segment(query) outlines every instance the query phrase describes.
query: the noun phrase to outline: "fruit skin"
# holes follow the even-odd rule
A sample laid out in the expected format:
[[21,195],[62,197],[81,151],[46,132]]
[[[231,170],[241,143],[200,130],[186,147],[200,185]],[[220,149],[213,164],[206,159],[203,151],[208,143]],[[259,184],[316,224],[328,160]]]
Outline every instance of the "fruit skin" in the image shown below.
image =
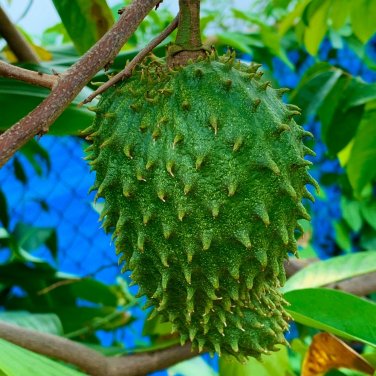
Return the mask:
[[285,89],[273,89],[268,82],[262,81],[258,65],[247,66],[236,61],[232,53],[220,58],[213,52],[207,59],[173,70],[156,61],[138,69],[129,80],[107,91],[96,108],[97,116],[94,124],[84,132],[92,143],[89,149],[89,163],[96,172],[96,180],[92,189],[97,191],[97,197],[105,197],[105,204],[101,217],[104,229],[116,238],[116,249],[124,265],[123,271],[132,270],[131,278],[140,286],[139,294],[148,296],[148,306],[154,306],[154,311],[172,323],[174,330],[180,332],[182,343],[189,339],[197,349],[237,356],[240,360],[248,356],[258,357],[276,349],[274,345],[285,342],[283,332],[287,327],[284,301],[278,290],[285,280],[283,262],[289,252],[296,253],[295,229],[299,227],[297,219],[310,219],[301,202],[303,197],[312,198],[304,185],[317,184],[307,171],[309,163],[303,156],[314,153],[303,145],[303,138],[311,135],[295,123],[293,116],[299,113],[295,106],[282,104],[281,97]]

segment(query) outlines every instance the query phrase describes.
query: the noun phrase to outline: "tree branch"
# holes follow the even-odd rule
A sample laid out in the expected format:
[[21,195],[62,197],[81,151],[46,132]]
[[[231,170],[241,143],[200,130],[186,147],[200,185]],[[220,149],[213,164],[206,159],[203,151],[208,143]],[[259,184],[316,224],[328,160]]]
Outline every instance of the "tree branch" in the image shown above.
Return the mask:
[[118,357],[106,357],[100,353],[76,342],[60,337],[46,333],[39,332],[0,321],[0,338],[40,354],[64,361],[75,365],[83,371],[93,376],[131,376],[144,375],[150,372],[163,369],[183,360],[188,359],[198,354],[190,351],[190,344],[183,346],[175,346],[165,349],[153,352],[130,355]]
[[114,59],[120,49],[132,35],[138,26],[146,16],[159,2],[159,0],[134,0],[132,4],[127,7],[117,22],[86,54],[69,69],[60,75],[57,85],[53,88],[49,96],[38,106],[30,113],[9,129],[0,136],[0,167],[4,165],[17,150],[36,135],[41,135],[47,132],[49,128],[57,118],[97,72]]
[[[376,291],[376,272],[373,272],[337,282],[330,284],[324,287],[339,290],[353,294],[359,296],[365,296],[370,294]],[[307,259],[291,259],[285,262],[285,266],[286,276],[290,277],[300,270],[309,265],[320,260],[315,258],[311,258]]]
[[[4,339],[18,345],[40,354],[61,360],[75,365],[88,374],[95,376],[134,376],[143,375],[150,372],[163,369],[179,362],[196,356],[198,352],[191,352],[189,343],[184,346],[175,346],[162,350],[119,357],[105,357],[100,353],[78,343],[67,339],[49,334],[38,332],[6,323],[0,321],[0,338]],[[368,295],[376,290],[376,273],[370,273],[368,274],[327,286],[349,292],[361,296]],[[308,264],[316,261],[316,259],[302,260],[291,259],[288,263],[290,269],[287,271],[290,276],[303,268]]]
[[126,67],[120,72],[114,76],[108,81],[102,85],[96,90],[87,98],[79,104],[82,105],[91,102],[95,97],[101,94],[116,83],[120,81],[130,77],[134,68],[143,61],[146,56],[165,39],[175,30],[178,24],[178,15],[163,32],[158,36],[151,41],[144,49],[140,51]]
[[0,77],[5,77],[23,81],[33,85],[39,86],[51,89],[57,84],[58,76],[46,74],[22,68],[0,61]]
[[34,51],[21,33],[17,29],[10,20],[7,15],[4,11],[0,5],[0,35],[2,35],[7,42],[9,47],[13,52],[17,58],[19,62],[29,62],[38,63],[39,59],[37,55]]

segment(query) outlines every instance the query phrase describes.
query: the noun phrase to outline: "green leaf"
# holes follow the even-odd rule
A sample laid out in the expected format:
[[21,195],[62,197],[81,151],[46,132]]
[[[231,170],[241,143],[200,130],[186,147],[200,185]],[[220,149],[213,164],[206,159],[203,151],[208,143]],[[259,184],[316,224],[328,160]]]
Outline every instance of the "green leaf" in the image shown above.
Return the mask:
[[48,172],[51,166],[48,152],[34,139],[32,139],[19,150],[27,159],[33,167],[36,173],[40,176],[42,175],[42,170],[39,159],[47,166]]
[[344,25],[350,14],[351,6],[351,1],[349,0],[331,0],[332,4],[331,3],[330,17],[332,21],[332,25],[335,30],[339,30]]
[[322,287],[330,284],[335,283],[354,277],[370,273],[376,271],[376,251],[369,251],[367,252],[362,252],[335,257],[324,261],[319,261],[305,267],[288,279],[282,290],[284,292],[312,287]]
[[[19,120],[26,115],[37,106],[49,95],[49,90],[42,88],[36,87],[12,80],[0,78],[0,108],[5,108],[8,110],[1,112],[0,132],[4,131]],[[80,130],[83,130],[91,124],[95,114],[84,107],[78,107],[79,103],[93,92],[88,88],[84,88],[81,92],[62,114],[54,123],[50,129],[49,134],[58,135],[78,134]]]
[[247,376],[251,375],[264,376],[293,376],[294,374],[289,363],[288,351],[286,347],[278,345],[280,351],[274,352],[270,355],[261,355],[261,361],[252,358],[244,364],[242,364],[233,360],[229,360],[223,357],[220,357],[219,362],[219,376]]
[[63,325],[66,337],[70,338],[74,338],[82,336],[82,334],[92,333],[99,329],[108,330],[113,330],[119,327],[124,327],[131,319],[130,315],[126,313],[118,311],[113,307],[101,307],[97,308],[91,307],[73,307],[57,306],[51,310],[58,315]]
[[360,205],[358,201],[353,200],[349,200],[343,196],[341,199],[341,206],[343,217],[346,221],[353,231],[357,232],[361,229],[363,221],[360,212]]
[[344,102],[345,110],[349,108],[366,104],[369,102],[376,100],[376,84],[372,84],[366,83],[357,78],[353,78],[346,92],[346,101]]
[[238,9],[233,8],[232,11],[233,14],[236,18],[244,20],[248,22],[252,25],[258,25],[260,29],[260,34],[263,45],[268,48],[272,55],[278,57],[288,66],[292,69],[294,69],[294,65],[290,61],[285,51],[282,47],[281,36],[276,32],[274,28],[262,22],[259,17],[252,16],[248,13],[242,11]]
[[349,229],[347,225],[344,221],[340,220],[340,221],[334,223],[333,228],[334,226],[335,234],[335,240],[337,244],[342,250],[347,251],[347,252],[351,250],[352,246],[351,238]]
[[51,236],[55,229],[51,228],[34,227],[32,226],[21,222],[16,225],[13,234],[19,246],[27,251],[30,251],[36,249],[46,242]]
[[341,105],[342,98],[345,91],[352,78],[344,74],[342,74],[335,84],[327,94],[323,99],[322,97],[322,102],[318,110],[319,117],[323,124],[323,132],[326,133],[328,128],[332,125],[333,121],[335,123],[334,117],[338,108],[344,109]]
[[54,361],[46,357],[39,355],[8,342],[4,340],[0,339],[0,370],[7,376],[28,376],[32,375],[45,376],[84,376],[84,374],[80,372]]
[[3,226],[7,228],[9,225],[9,219],[7,202],[6,198],[2,190],[0,188],[0,221],[2,222]]
[[376,248],[376,230],[370,227],[366,227],[362,229],[360,240],[360,246],[365,249],[368,250],[375,250]]
[[302,14],[305,10],[307,6],[311,1],[312,0],[302,0],[298,2],[297,2],[295,7],[292,11],[288,13],[284,19],[280,22],[278,26],[279,34],[282,35],[286,34],[286,33],[294,24],[296,20],[300,18]]
[[376,2],[373,0],[357,0],[352,2],[351,16],[352,26],[354,33],[361,41],[361,42],[366,43],[376,31],[375,15],[376,13]]
[[117,296],[111,288],[112,287],[93,279],[85,278],[73,283],[69,285],[71,292],[74,296],[94,303],[101,304],[107,306],[115,307],[118,305],[118,301]]
[[26,184],[27,182],[27,177],[23,167],[18,157],[15,157],[13,160],[13,165],[15,176],[21,183]]
[[376,110],[371,111],[367,111],[363,117],[362,121],[356,134],[354,142],[347,165],[347,173],[351,184],[357,196],[360,195],[364,187],[376,177],[376,129],[375,125],[376,121]]
[[172,367],[168,368],[167,373],[168,371],[168,376],[176,376],[180,375],[189,376],[198,376],[196,375],[205,376],[216,376],[216,372],[200,357],[196,357],[194,358],[177,364]]
[[345,339],[359,341],[376,347],[376,322],[373,317],[376,317],[376,304],[372,302],[341,291],[322,288],[316,289],[303,289],[287,292],[284,296],[287,301],[291,304],[287,310],[296,322],[337,335]]
[[336,154],[342,150],[351,140],[355,135],[364,114],[364,106],[360,106],[352,107],[346,111],[344,111],[340,104],[336,112],[333,117],[333,120],[329,126],[323,127],[322,134],[323,138],[326,143],[328,148],[331,153]]
[[89,1],[85,0],[53,0],[55,7],[58,12],[67,31],[79,53],[83,54],[85,52],[108,31],[114,22],[112,13],[105,0],[93,0]]
[[53,314],[33,314],[28,312],[22,311],[10,311],[6,312],[0,312],[0,321],[4,321],[13,324],[23,327],[36,330],[36,331],[48,333],[56,335],[63,335],[63,328],[60,320],[57,315]]
[[150,320],[145,320],[142,334],[145,336],[163,336],[167,335],[171,333],[172,327],[171,323],[165,320],[159,315],[157,315],[157,316]]
[[306,29],[304,35],[304,41],[307,51],[312,55],[316,55],[319,49],[319,47],[328,29],[328,14],[331,4],[329,0],[315,0],[311,2],[308,8],[315,7],[314,13],[310,15],[308,27]]
[[318,112],[319,117],[322,122],[322,136],[329,150],[332,154],[336,154],[346,147],[354,136],[356,132],[364,114],[364,106],[367,102],[372,101],[375,94],[373,88],[359,80],[343,73],[331,88],[329,92],[323,93],[322,102]]
[[363,202],[361,206],[361,212],[364,218],[368,223],[370,225],[376,230],[376,201],[374,200],[370,202]]
[[319,63],[311,67],[307,71],[303,76],[298,86],[292,93],[290,98],[291,102],[296,104],[303,109],[302,116],[303,121],[307,119],[311,115],[315,115],[319,108],[323,105],[324,101],[331,91],[335,88],[338,81],[344,73],[341,70],[333,67],[327,63]]
[[249,36],[242,33],[224,31],[217,34],[218,42],[219,44],[231,46],[236,49],[251,54],[252,50],[250,46],[262,47],[264,45],[261,41]]
[[3,228],[0,228],[0,239],[5,239],[9,238],[9,234],[7,230]]
[[57,233],[55,228],[52,228],[50,234],[45,241],[45,244],[50,251],[52,256],[56,261],[58,254],[57,255],[58,250],[58,244]]

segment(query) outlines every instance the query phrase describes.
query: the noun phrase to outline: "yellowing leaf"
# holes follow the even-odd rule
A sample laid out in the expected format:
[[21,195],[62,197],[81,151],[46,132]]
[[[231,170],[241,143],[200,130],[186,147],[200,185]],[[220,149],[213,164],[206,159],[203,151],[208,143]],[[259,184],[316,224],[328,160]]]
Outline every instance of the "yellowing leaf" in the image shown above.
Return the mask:
[[296,20],[300,18],[306,7],[310,2],[312,0],[303,0],[305,1],[298,2],[295,8],[292,12],[288,13],[286,17],[279,23],[278,28],[278,32],[280,36],[283,36],[294,24]]
[[50,52],[43,48],[34,44],[33,43],[32,47],[37,54],[40,59],[40,60],[45,61],[51,61],[52,59],[52,55]]
[[332,3],[330,13],[330,17],[332,21],[332,25],[335,30],[339,30],[344,25],[346,21],[349,17],[350,16],[351,4],[350,0],[332,0]]
[[376,31],[376,24],[375,20],[376,8],[376,2],[373,0],[357,0],[352,2],[351,16],[352,26],[355,35],[359,38],[361,42],[366,43],[370,38]]
[[344,342],[329,333],[321,333],[314,336],[311,344],[304,358],[302,369],[302,376],[316,376],[324,374],[331,369],[346,368],[362,372],[368,375],[373,375],[375,369],[367,361]]

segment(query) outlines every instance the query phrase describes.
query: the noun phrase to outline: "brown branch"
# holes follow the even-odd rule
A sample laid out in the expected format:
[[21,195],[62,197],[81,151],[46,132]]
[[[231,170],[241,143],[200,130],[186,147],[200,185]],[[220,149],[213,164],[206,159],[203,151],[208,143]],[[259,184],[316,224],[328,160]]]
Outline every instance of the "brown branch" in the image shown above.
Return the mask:
[[7,42],[9,47],[13,52],[17,58],[19,62],[29,62],[38,63],[39,59],[37,55],[21,33],[17,29],[13,24],[4,11],[0,5],[0,35],[2,35]]
[[159,2],[159,0],[134,0],[132,4],[127,7],[117,22],[87,53],[68,70],[60,75],[57,85],[53,88],[49,96],[38,106],[34,110],[5,132],[0,137],[0,167],[4,165],[17,150],[36,135],[41,135],[47,132],[51,126],[58,117],[96,73],[115,58],[120,49],[131,36],[142,21],[146,16]]
[[320,259],[316,258],[298,259],[292,258],[290,258],[284,262],[284,266],[287,278],[289,278],[300,270],[309,265],[319,260]]
[[129,376],[144,375],[150,372],[163,369],[183,360],[191,358],[198,354],[190,351],[190,344],[183,346],[175,346],[165,349],[153,352],[130,355],[119,357],[106,357],[100,353],[76,342],[60,337],[46,333],[39,332],[0,321],[0,338],[40,354],[61,360],[71,364],[75,365],[83,371],[93,376]]
[[370,273],[352,278],[336,283],[328,285],[327,287],[344,291],[355,295],[360,296],[368,295],[376,291],[376,272]]
[[125,79],[131,77],[133,69],[143,61],[147,55],[165,39],[175,30],[178,24],[178,15],[162,33],[152,40],[144,49],[140,51],[126,67],[120,72],[114,76],[108,81],[102,85],[96,90],[87,98],[79,104],[82,105],[91,102],[95,97],[99,95],[118,82]]
[[[376,272],[373,272],[344,280],[334,283],[329,284],[325,287],[339,290],[343,291],[359,296],[365,296],[370,294],[376,291]],[[315,258],[311,258],[309,259],[291,259],[285,262],[285,269],[287,277],[290,277],[301,269],[319,260]]]
[[[194,352],[191,352],[189,343],[182,347],[178,346],[171,347],[163,350],[119,357],[106,357],[99,353],[73,341],[64,338],[19,327],[6,323],[0,321],[0,338],[4,339],[18,345],[40,354],[61,360],[75,365],[84,371],[94,376],[100,376],[104,375],[109,376],[132,376],[143,375],[150,372],[163,369],[183,360],[191,358],[198,354]],[[376,291],[376,273],[371,273],[337,283],[327,287],[340,289],[361,296],[367,295],[372,292]],[[293,259],[288,263],[291,267],[290,272],[293,274],[315,260],[297,260]]]
[[59,76],[46,74],[39,72],[37,72],[22,68],[0,61],[0,77],[5,77],[23,81],[30,84],[47,88],[52,89],[56,84]]

